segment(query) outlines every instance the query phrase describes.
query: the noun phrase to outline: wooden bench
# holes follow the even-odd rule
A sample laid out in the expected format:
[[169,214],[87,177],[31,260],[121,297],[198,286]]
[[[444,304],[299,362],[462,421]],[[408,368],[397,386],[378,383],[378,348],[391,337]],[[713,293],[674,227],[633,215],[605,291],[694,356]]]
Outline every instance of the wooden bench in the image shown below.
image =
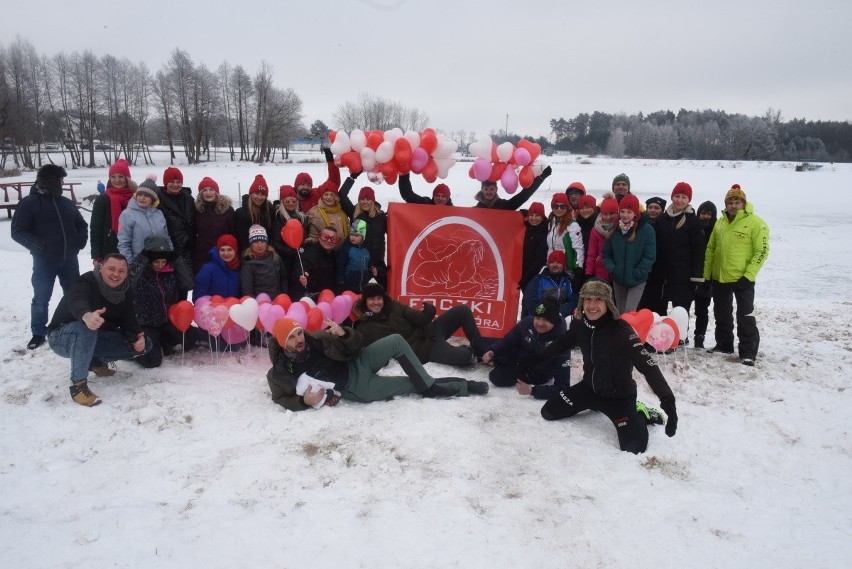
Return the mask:
[[[0,189],[2,189],[4,194],[4,200],[0,205],[0,209],[5,209],[7,212],[7,216],[10,220],[19,203],[23,199],[24,191],[28,192],[30,188],[35,182],[12,182],[10,183],[0,183]],[[75,187],[83,184],[79,182],[65,182],[63,185],[63,191],[70,192],[70,199],[75,206],[80,207],[80,202],[76,199]],[[15,197],[15,193],[11,192],[17,192],[17,199],[9,199]]]

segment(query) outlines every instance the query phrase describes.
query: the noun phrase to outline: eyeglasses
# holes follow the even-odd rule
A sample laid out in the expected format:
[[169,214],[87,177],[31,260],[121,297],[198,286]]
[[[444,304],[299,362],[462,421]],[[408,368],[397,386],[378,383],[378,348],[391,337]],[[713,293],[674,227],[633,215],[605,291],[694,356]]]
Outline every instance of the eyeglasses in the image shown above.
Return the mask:
[[322,242],[330,244],[336,244],[339,240],[340,239],[336,236],[327,234],[320,234],[319,238]]
[[552,205],[552,209],[566,209],[567,207],[567,205],[566,204],[558,203]]

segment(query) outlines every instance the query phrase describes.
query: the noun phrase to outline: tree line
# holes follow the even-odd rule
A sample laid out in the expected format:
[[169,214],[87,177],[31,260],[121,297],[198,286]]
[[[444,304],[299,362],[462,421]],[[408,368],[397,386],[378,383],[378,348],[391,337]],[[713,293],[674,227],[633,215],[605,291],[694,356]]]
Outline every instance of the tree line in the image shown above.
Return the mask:
[[763,116],[754,117],[717,110],[681,110],[676,114],[669,110],[635,114],[581,113],[570,119],[560,118],[549,121],[556,149],[592,155],[602,153],[614,157],[657,158],[662,159],[831,161],[848,162],[852,156],[852,123],[836,121],[808,121],[804,119],[782,120],[780,111],[769,108]]

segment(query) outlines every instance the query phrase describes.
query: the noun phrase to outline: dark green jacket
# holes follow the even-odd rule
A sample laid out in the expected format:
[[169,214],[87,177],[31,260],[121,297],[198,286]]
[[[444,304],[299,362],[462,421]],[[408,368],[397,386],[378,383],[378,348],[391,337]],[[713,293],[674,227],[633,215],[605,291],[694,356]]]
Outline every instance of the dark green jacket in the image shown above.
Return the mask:
[[622,234],[617,225],[612,235],[605,240],[602,256],[605,268],[615,282],[630,288],[646,282],[656,258],[656,234],[643,215],[639,216],[637,227],[626,235]]
[[429,326],[435,315],[435,308],[429,304],[425,311],[419,311],[392,299],[386,294],[383,311],[377,314],[367,311],[365,299],[361,299],[356,303],[354,311],[358,319],[356,326],[358,331],[362,334],[367,345],[392,334],[400,334],[409,344],[422,363],[427,363],[434,340]]

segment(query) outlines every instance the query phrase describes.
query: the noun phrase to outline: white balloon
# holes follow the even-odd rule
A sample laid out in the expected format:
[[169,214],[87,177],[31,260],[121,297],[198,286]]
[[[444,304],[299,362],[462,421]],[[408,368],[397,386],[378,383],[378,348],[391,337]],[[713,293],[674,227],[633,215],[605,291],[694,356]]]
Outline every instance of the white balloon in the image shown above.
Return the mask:
[[229,309],[229,315],[232,320],[241,327],[247,330],[253,330],[257,323],[259,308],[257,301],[253,298],[247,298],[242,303],[232,305]]
[[435,150],[432,155],[435,159],[440,158],[449,158],[458,150],[458,143],[440,135],[438,137],[438,143]]
[[392,159],[394,155],[394,145],[392,141],[384,140],[378,147],[375,153],[375,157],[377,162],[381,164],[385,163]]
[[350,140],[348,135],[342,131],[338,131],[333,142],[330,147],[332,154],[339,156],[351,150]]
[[484,137],[477,140],[473,143],[469,145],[469,151],[475,156],[491,162],[491,151],[493,144],[492,139],[487,134]]
[[505,142],[497,146],[497,155],[501,162],[507,162],[512,157],[514,150],[514,145],[509,142]]
[[436,158],[434,159],[438,169],[438,178],[442,179],[446,179],[449,171],[456,163],[455,159],[451,158]]
[[420,147],[420,134],[414,131],[405,131],[404,137],[409,141],[412,151]]
[[300,302],[304,301],[312,307],[316,307],[316,302],[311,298],[307,296],[305,296],[298,300]]
[[689,321],[689,315],[685,308],[680,306],[674,306],[668,315],[677,324],[681,339],[685,339],[687,336]]
[[538,176],[542,173],[546,166],[543,162],[537,159],[534,163],[530,165],[532,169],[534,176]]
[[366,134],[361,130],[357,129],[352,131],[350,138],[351,149],[357,152],[361,152],[361,151],[366,145]]
[[403,136],[403,132],[400,128],[396,127],[395,128],[385,131],[384,136],[384,140],[391,143],[392,146],[395,142],[395,141]]
[[363,170],[370,170],[375,166],[376,162],[376,155],[375,151],[368,147],[364,147],[360,152]]

